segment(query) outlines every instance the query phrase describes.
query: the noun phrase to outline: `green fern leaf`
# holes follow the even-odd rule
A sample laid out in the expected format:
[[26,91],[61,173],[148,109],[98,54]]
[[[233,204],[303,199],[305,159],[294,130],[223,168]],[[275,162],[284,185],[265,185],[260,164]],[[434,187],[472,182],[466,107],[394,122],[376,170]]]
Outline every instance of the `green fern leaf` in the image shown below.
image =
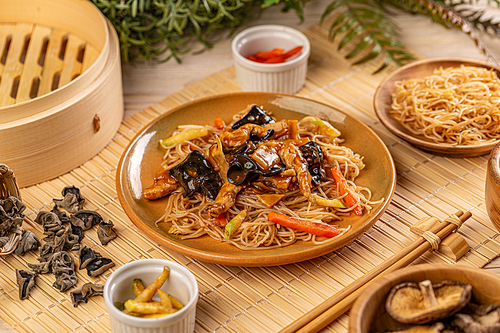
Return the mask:
[[344,2],[342,1],[334,1],[326,8],[320,20],[320,25],[322,25],[324,21],[325,18],[331,14],[331,13],[344,5]]
[[[338,43],[338,49],[341,50],[348,45],[353,45],[352,50],[344,57],[351,59],[359,56],[364,53],[367,53],[354,63],[356,65],[371,61],[379,56],[383,57],[382,64],[377,71],[383,70],[392,63],[398,66],[405,62],[415,58],[409,53],[404,51],[404,47],[398,40],[398,28],[396,24],[387,17],[379,5],[375,0],[334,0],[327,8],[322,19],[324,21],[327,14],[332,14],[334,17],[329,29],[329,39],[333,41],[338,35],[342,36]],[[393,50],[397,50],[401,52],[388,52]]]
[[350,59],[356,56],[363,50],[371,43],[373,43],[373,40],[371,36],[365,36],[360,43],[356,46],[354,50],[352,50],[349,54],[345,56],[348,59]]
[[[383,49],[381,45],[377,43],[374,43],[374,46],[370,52],[370,53],[361,59],[355,62],[354,65],[357,65],[362,64],[374,59],[375,58],[380,55]],[[391,60],[390,58],[389,61]]]
[[338,46],[338,50],[340,50],[347,44],[352,41],[352,40],[363,32],[364,32],[364,27],[360,25],[358,25],[347,34],[340,42]]

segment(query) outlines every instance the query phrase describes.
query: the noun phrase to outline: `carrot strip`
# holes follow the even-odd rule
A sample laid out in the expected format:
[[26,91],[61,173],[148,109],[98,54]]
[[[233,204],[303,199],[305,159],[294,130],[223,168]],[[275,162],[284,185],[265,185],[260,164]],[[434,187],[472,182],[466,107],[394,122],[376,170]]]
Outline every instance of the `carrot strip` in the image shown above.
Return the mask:
[[274,212],[269,212],[268,217],[269,221],[282,225],[282,226],[291,228],[296,230],[301,231],[307,232],[314,235],[331,238],[337,236],[339,233],[339,229],[335,227],[329,225],[317,223],[312,222],[290,217],[286,215]]
[[257,62],[264,63],[280,63],[285,62],[285,60],[293,56],[301,51],[303,47],[302,46],[298,46],[284,53],[284,49],[275,48],[275,49],[268,51],[261,51],[256,53],[252,55],[247,55],[247,59]]
[[265,63],[281,63],[285,62],[286,58],[284,55],[280,55],[280,56],[273,57],[268,59],[263,62]]
[[262,63],[265,61],[261,59],[256,57],[253,55],[248,55],[247,58],[247,59],[257,62]]
[[219,215],[215,220],[216,220],[214,224],[217,225],[225,226],[227,224],[227,220],[224,214],[223,213]]
[[285,49],[276,48],[275,49],[268,51],[261,51],[254,54],[253,56],[262,60],[266,60],[273,57],[283,54],[284,50]]
[[340,171],[337,167],[332,167],[331,170],[332,176],[334,180],[338,185],[341,195],[348,194],[344,198],[349,207],[357,206],[353,210],[356,215],[362,215],[362,208],[359,204],[359,198],[357,194],[348,184],[346,180]]
[[302,46],[298,46],[281,55],[269,58],[263,62],[266,63],[280,63],[285,62],[285,60],[291,57],[299,52],[302,48]]
[[219,117],[215,117],[215,119],[214,124],[217,129],[221,130],[225,128],[225,125],[223,119]]
[[288,58],[296,54],[301,51],[303,47],[302,46],[298,46],[290,50],[283,54],[286,58]]

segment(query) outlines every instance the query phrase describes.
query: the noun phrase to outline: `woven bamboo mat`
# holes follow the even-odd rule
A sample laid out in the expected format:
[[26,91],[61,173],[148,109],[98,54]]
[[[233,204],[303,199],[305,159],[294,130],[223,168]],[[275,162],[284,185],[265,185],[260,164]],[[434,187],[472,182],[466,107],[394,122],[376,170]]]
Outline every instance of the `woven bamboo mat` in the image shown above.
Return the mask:
[[[77,271],[80,285],[89,281],[103,283],[113,270],[128,262],[144,258],[164,258],[176,261],[188,267],[197,277],[200,289],[195,332],[276,332],[413,241],[415,237],[409,230],[410,226],[421,218],[430,215],[443,218],[459,209],[473,212],[473,217],[461,229],[460,233],[468,240],[472,250],[456,263],[439,253],[426,254],[416,262],[459,264],[482,267],[500,254],[499,235],[487,217],[484,201],[484,184],[486,173],[487,156],[463,159],[440,157],[419,151],[391,134],[379,123],[372,109],[372,98],[376,87],[388,71],[373,76],[374,65],[351,66],[326,39],[326,31],[316,26],[305,32],[313,45],[306,85],[298,95],[330,104],[360,119],[373,129],[387,144],[397,165],[398,179],[396,193],[386,212],[371,230],[344,248],[315,259],[284,266],[253,268],[221,266],[197,261],[165,249],[146,238],[128,219],[119,204],[115,188],[115,172],[120,156],[131,139],[147,122],[176,106],[206,96],[237,91],[234,69],[230,68],[200,81],[125,120],[111,143],[94,158],[80,167],[58,178],[36,186],[22,189],[23,200],[28,207],[27,216],[33,220],[39,210],[51,210],[53,197],[60,197],[60,190],[67,185],[74,185],[81,188],[83,196],[87,199],[86,209],[96,210],[105,218],[114,222],[119,237],[105,246],[100,246],[95,229],[86,232],[82,244],[93,248],[106,257],[113,258],[117,266],[95,279],[87,277],[82,271]],[[26,269],[26,262],[36,262],[37,254],[31,252],[22,257],[13,255],[0,259],[0,317],[15,330],[22,332],[67,332],[105,332],[110,330],[109,318],[102,297],[95,297],[73,309],[68,293],[61,293],[52,287],[54,276],[49,273],[38,277],[36,286],[28,300],[19,301],[14,269]],[[344,315],[326,328],[323,332],[347,332],[348,316]],[[39,225],[24,224],[41,239],[42,231]]]

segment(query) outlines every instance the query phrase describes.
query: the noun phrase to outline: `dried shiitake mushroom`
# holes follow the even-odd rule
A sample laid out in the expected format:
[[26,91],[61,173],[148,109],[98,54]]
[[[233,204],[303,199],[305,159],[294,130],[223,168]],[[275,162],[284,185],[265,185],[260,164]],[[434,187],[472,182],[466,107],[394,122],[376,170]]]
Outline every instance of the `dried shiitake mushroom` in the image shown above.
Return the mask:
[[453,317],[450,324],[460,332],[467,333],[496,333],[500,332],[500,323],[492,323],[486,322],[488,323],[482,323],[476,320],[471,316],[462,313],[458,313]]
[[453,329],[460,332],[467,333],[496,333],[500,332],[500,304],[480,305],[469,303],[461,312],[456,314],[450,319],[450,323]]
[[463,284],[453,281],[444,281],[438,284],[432,285],[428,279],[419,283],[409,282],[402,283],[394,287],[391,291],[386,302],[386,310],[398,322],[410,324],[424,324],[450,316],[465,307],[470,300],[472,293],[472,286],[467,284]]
[[414,326],[400,330],[388,332],[385,333],[439,333],[445,327],[444,324],[437,322],[439,323],[436,323],[431,326]]

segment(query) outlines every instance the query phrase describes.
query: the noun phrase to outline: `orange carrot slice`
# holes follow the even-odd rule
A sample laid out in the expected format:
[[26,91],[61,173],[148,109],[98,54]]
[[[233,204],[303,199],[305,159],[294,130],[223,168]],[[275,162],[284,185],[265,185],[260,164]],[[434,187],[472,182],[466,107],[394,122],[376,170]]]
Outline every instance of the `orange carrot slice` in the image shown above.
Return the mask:
[[293,218],[286,215],[274,212],[268,213],[268,218],[270,221],[295,230],[307,232],[314,235],[331,238],[337,236],[340,232],[338,228],[325,224],[316,223],[296,218]]
[[346,180],[340,171],[337,167],[331,167],[331,171],[334,181],[338,184],[339,190],[341,195],[347,194],[344,199],[349,207],[357,206],[353,210],[356,215],[362,215],[362,208],[359,204],[359,199],[358,195],[348,184]]

